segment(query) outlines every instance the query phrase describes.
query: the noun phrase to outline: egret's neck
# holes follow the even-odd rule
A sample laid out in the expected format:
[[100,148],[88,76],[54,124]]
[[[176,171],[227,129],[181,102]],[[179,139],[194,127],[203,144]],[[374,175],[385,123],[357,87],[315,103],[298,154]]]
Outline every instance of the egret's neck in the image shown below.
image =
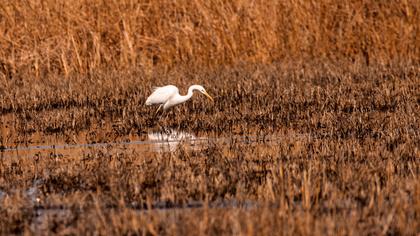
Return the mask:
[[196,90],[195,85],[193,85],[189,87],[188,92],[186,95],[180,95],[179,102],[180,103],[184,102],[188,100],[192,97],[193,93],[193,91],[195,88]]
[[188,90],[188,92],[186,96],[190,96],[187,98],[191,98],[192,94],[193,96],[194,89],[198,89],[196,87],[196,85],[191,85]]

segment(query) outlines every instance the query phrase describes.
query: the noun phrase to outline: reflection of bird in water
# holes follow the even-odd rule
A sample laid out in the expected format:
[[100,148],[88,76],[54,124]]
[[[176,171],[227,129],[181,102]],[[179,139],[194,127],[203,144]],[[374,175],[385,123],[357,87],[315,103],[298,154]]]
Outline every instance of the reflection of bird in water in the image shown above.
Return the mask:
[[156,112],[157,112],[163,107],[163,111],[171,107],[187,101],[192,97],[194,91],[197,91],[203,94],[213,101],[213,99],[206,91],[201,85],[193,85],[189,87],[187,95],[180,95],[179,90],[176,86],[170,85],[159,87],[155,88],[153,92],[147,99],[145,105],[151,105],[160,104]]
[[173,151],[177,146],[178,144],[184,140],[188,140],[192,141],[196,140],[196,136],[192,134],[185,132],[180,132],[172,130],[167,131],[169,132],[149,132],[148,135],[148,140],[153,141],[155,144],[157,148],[163,149],[168,148],[169,151]]

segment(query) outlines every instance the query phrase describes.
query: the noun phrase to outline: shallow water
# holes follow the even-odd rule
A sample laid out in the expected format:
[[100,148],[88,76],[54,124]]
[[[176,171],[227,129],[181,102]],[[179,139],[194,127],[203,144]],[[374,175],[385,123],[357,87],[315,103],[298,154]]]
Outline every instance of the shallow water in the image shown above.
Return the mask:
[[199,138],[192,134],[184,132],[171,131],[169,132],[154,132],[150,131],[145,137],[138,137],[134,140],[115,142],[91,143],[84,143],[70,144],[64,143],[60,140],[58,140],[53,144],[24,145],[6,146],[1,147],[0,157],[42,157],[46,156],[55,157],[64,157],[70,155],[82,155],[85,153],[95,149],[104,149],[108,151],[120,149],[132,149],[138,152],[157,152],[174,151],[179,144],[182,143],[192,148],[197,147],[199,143],[209,140],[208,138]]
[[38,150],[55,149],[80,148],[97,148],[110,146],[117,145],[155,145],[159,147],[162,144],[172,143],[173,144],[177,144],[185,140],[194,142],[200,140],[206,140],[209,138],[198,138],[194,135],[185,132],[171,131],[169,133],[161,132],[149,132],[147,135],[147,140],[138,140],[128,141],[114,142],[94,143],[64,144],[38,145],[34,145],[2,147],[1,151],[4,152],[17,151]]
[[[146,135],[137,137],[133,140],[116,142],[88,143],[66,144],[59,140],[52,144],[25,145],[9,146],[2,146],[0,150],[0,157],[4,158],[7,157],[55,157],[80,156],[92,150],[103,149],[108,152],[124,149],[125,150],[129,149],[138,153],[151,152],[169,152],[174,151],[181,143],[186,149],[196,150],[210,143],[220,142],[225,143],[235,142],[254,143],[258,142],[265,143],[274,143],[281,141],[283,137],[281,135],[263,136],[245,136],[233,135],[228,137],[197,135],[183,131],[171,130],[159,131],[161,132],[151,131]],[[305,138],[305,135],[298,135],[294,138],[300,139]]]

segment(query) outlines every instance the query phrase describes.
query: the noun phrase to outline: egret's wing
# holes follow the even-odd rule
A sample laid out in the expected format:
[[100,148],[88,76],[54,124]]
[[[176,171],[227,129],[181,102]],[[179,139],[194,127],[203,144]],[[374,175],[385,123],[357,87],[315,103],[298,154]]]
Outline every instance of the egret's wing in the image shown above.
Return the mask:
[[175,94],[179,93],[179,92],[178,88],[172,85],[167,85],[169,86],[159,87],[155,87],[153,93],[148,97],[146,101],[146,105],[159,104],[165,103],[169,98]]

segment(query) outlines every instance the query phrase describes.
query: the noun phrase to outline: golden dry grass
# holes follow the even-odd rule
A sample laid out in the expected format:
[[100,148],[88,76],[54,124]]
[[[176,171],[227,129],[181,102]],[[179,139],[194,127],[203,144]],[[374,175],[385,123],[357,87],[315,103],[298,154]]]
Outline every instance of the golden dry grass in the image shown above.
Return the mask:
[[[417,235],[420,231],[420,131],[420,40],[420,3],[416,1],[293,1],[289,2],[267,1],[103,1],[91,0],[61,1],[46,0],[42,1],[5,1],[0,4],[0,234],[123,234],[218,235],[222,234],[341,235]],[[196,149],[183,145],[170,152],[149,152],[117,146],[78,150],[51,150],[35,152],[3,151],[5,147],[43,144],[113,142],[144,138],[148,132],[164,127],[207,136],[228,138],[209,140]],[[155,109],[143,105],[153,85],[177,84],[183,93],[191,83],[203,84],[216,100],[213,104],[197,95],[190,101],[173,109],[163,116],[155,117]],[[258,137],[259,142],[242,142],[249,136]]]
[[72,2],[47,0],[41,1],[18,1],[3,1],[0,10],[0,53],[3,77],[18,75],[39,78],[58,73],[68,75],[74,73],[87,73],[104,68],[118,70],[141,67],[150,73],[157,67],[168,70],[177,66],[204,67],[233,64],[240,62],[255,62],[262,63],[323,60],[347,63],[385,65],[402,63],[406,64],[419,63],[420,59],[420,4],[417,0],[389,1],[385,2],[377,1],[293,1],[289,2],[269,1],[169,1],[165,0],[151,1],[117,1],[77,0]]

